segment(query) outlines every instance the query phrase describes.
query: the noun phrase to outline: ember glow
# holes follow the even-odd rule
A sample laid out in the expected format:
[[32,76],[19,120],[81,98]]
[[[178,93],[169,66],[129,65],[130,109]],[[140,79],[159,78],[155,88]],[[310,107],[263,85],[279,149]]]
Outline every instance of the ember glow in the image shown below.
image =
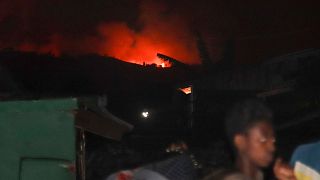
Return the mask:
[[192,93],[192,88],[190,85],[189,87],[181,88],[178,89],[187,95]]
[[191,29],[201,34],[212,61],[217,62],[223,59],[227,41],[234,40],[235,44],[235,62],[246,63],[255,62],[280,55],[308,48],[319,48],[319,34],[320,26],[319,19],[319,1],[295,1],[290,3],[275,1],[262,3],[253,0],[247,3],[239,3],[226,1],[190,0],[181,1],[159,0],[102,0],[90,1],[64,0],[0,0],[0,49],[13,49],[25,51],[35,51],[41,53],[50,53],[56,56],[63,54],[73,55],[92,54],[97,54],[105,56],[110,56],[130,62],[141,64],[150,64],[154,63],[160,66],[167,66],[166,63],[156,57],[157,52],[163,54],[188,64],[201,64],[196,46],[194,34]]
[[[157,52],[161,52],[174,53],[170,49],[170,43],[166,44],[161,44],[157,43],[157,40],[150,37],[135,33],[131,30],[124,24],[115,23],[113,24],[101,25],[103,26],[99,27],[99,31],[102,35],[104,41],[101,45],[99,49],[99,54],[104,54],[129,62],[143,65],[144,64],[155,64],[162,67],[167,67],[171,64],[165,61],[164,61],[156,56]],[[172,55],[178,54],[177,52]]]
[[119,23],[119,22],[103,24],[97,28],[103,38],[103,42],[99,49],[99,54],[106,54],[110,56],[130,62],[140,64],[156,64],[159,66],[166,67],[170,66],[170,63],[164,61],[156,56],[157,53],[165,54],[179,60],[183,60],[184,63],[193,64],[200,62],[196,46],[195,38],[189,30],[187,23],[183,19],[178,16],[172,15],[163,15],[165,10],[163,6],[156,4],[147,3],[142,5],[139,22],[145,26],[139,31],[135,31],[131,29],[124,23]]
[[[144,65],[156,64],[159,67],[170,67],[170,63],[162,60],[156,56],[159,53],[167,55],[188,64],[194,64],[199,63],[199,58],[195,38],[186,20],[175,13],[168,13],[165,3],[157,3],[152,1],[144,0],[139,4],[139,14],[135,22],[129,27],[128,23],[124,21],[117,21],[103,20],[91,27],[90,33],[84,33],[75,38],[70,34],[59,32],[60,28],[50,24],[46,27],[39,28],[49,28],[42,32],[27,29],[29,34],[31,33],[31,38],[24,37],[19,35],[19,39],[16,44],[8,45],[0,41],[0,49],[9,46],[22,51],[33,51],[41,53],[49,53],[55,56],[60,56],[62,53],[74,55],[78,55],[90,53],[96,53],[100,55],[112,57],[129,62]],[[28,17],[34,17],[30,15],[24,19],[27,24],[29,22]],[[32,14],[34,11],[28,11],[28,5],[26,7],[28,14]]]

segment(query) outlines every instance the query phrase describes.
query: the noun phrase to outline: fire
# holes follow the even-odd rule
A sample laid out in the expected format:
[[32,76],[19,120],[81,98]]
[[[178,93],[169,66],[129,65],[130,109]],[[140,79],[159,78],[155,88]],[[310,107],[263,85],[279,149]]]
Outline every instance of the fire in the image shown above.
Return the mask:
[[156,56],[159,53],[164,54],[179,60],[183,60],[185,63],[194,64],[199,62],[199,57],[196,45],[196,41],[193,35],[189,30],[187,22],[182,18],[176,15],[164,15],[166,11],[165,6],[154,3],[150,1],[142,3],[141,8],[141,13],[138,21],[145,26],[139,31],[129,28],[127,24],[122,22],[103,23],[98,27],[98,31],[102,38],[103,42],[99,48],[99,54],[106,54],[122,60],[139,64],[155,64],[162,67],[171,67],[170,63],[164,61]]
[[186,94],[187,94],[187,95],[192,93],[192,88],[190,85],[189,87],[181,88],[179,88],[179,90]]
[[[99,48],[99,54],[105,54],[123,60],[139,64],[156,64],[159,66],[163,66],[167,67],[171,65],[156,57],[157,53],[165,54],[179,60],[183,60],[190,64],[198,63],[198,54],[195,42],[191,35],[180,39],[180,34],[169,29],[173,28],[177,28],[174,26],[170,26],[166,24],[166,28],[162,30],[160,29],[156,29],[156,26],[148,27],[142,32],[136,32],[131,30],[126,24],[122,23],[111,23],[102,25],[97,29],[103,38],[103,42]],[[169,35],[167,32],[173,32]]]
[[[155,64],[159,67],[170,67],[171,64],[157,57],[157,53],[164,54],[188,64],[196,64],[200,62],[196,44],[196,40],[186,19],[181,17],[177,14],[168,14],[166,6],[152,1],[141,1],[140,8],[140,13],[134,25],[128,26],[128,23],[119,21],[109,22],[101,22],[94,27],[94,33],[84,35],[76,38],[65,34],[61,34],[54,32],[45,37],[45,41],[39,41],[23,40],[16,48],[23,51],[34,51],[42,53],[49,53],[58,56],[62,53],[73,54],[78,55],[90,53],[94,53],[115,58],[129,62],[143,65],[150,64]],[[131,28],[136,25],[140,28]]]
[[132,63],[146,66],[149,65],[156,65],[157,67],[164,68],[168,68],[172,66],[172,64],[170,62],[166,61],[163,60],[157,57],[155,57],[155,58],[147,60],[148,61],[131,60],[128,60],[126,61]]

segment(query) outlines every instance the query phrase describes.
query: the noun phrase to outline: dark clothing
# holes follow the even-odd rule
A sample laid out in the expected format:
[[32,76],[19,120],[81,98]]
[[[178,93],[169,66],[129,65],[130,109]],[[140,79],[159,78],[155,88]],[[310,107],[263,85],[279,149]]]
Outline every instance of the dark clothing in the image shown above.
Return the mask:
[[182,154],[184,155],[179,155],[175,157],[156,163],[151,164],[143,167],[146,169],[148,169],[159,173],[163,175],[169,179],[170,180],[195,180],[196,170],[194,167],[191,158],[186,154]]
[[[213,171],[202,179],[203,180],[254,180],[252,179],[250,178],[245,176],[244,174],[239,171],[232,169],[218,169]],[[257,180],[263,180],[263,176],[262,172],[259,172],[257,179],[254,179]]]

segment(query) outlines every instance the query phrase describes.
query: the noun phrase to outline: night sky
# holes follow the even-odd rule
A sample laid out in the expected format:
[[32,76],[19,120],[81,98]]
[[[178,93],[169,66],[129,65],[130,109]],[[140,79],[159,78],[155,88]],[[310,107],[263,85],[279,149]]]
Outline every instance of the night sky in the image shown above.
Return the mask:
[[160,52],[190,64],[200,63],[196,42],[195,31],[201,32],[213,61],[220,61],[227,41],[231,40],[235,43],[236,62],[258,62],[271,57],[309,48],[319,48],[320,12],[320,1],[264,1],[200,0],[194,1],[190,0],[180,1],[160,0],[156,1],[144,0],[96,0],[92,1],[84,0],[0,0],[0,48],[13,48],[25,51],[35,51],[43,53],[51,53],[58,56],[63,53],[74,54],[96,53],[111,56],[128,61],[138,63],[146,62],[161,64],[160,60],[156,58],[156,53]]

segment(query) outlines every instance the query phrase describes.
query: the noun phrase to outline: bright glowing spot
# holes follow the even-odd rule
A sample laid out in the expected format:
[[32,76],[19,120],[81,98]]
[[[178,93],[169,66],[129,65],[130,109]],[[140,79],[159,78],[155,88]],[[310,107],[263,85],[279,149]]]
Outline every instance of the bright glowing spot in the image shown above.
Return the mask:
[[143,112],[142,113],[142,117],[144,118],[148,118],[149,116],[149,112],[145,111]]
[[192,92],[192,87],[191,86],[189,87],[183,88],[179,88],[179,90],[186,94],[191,94]]

